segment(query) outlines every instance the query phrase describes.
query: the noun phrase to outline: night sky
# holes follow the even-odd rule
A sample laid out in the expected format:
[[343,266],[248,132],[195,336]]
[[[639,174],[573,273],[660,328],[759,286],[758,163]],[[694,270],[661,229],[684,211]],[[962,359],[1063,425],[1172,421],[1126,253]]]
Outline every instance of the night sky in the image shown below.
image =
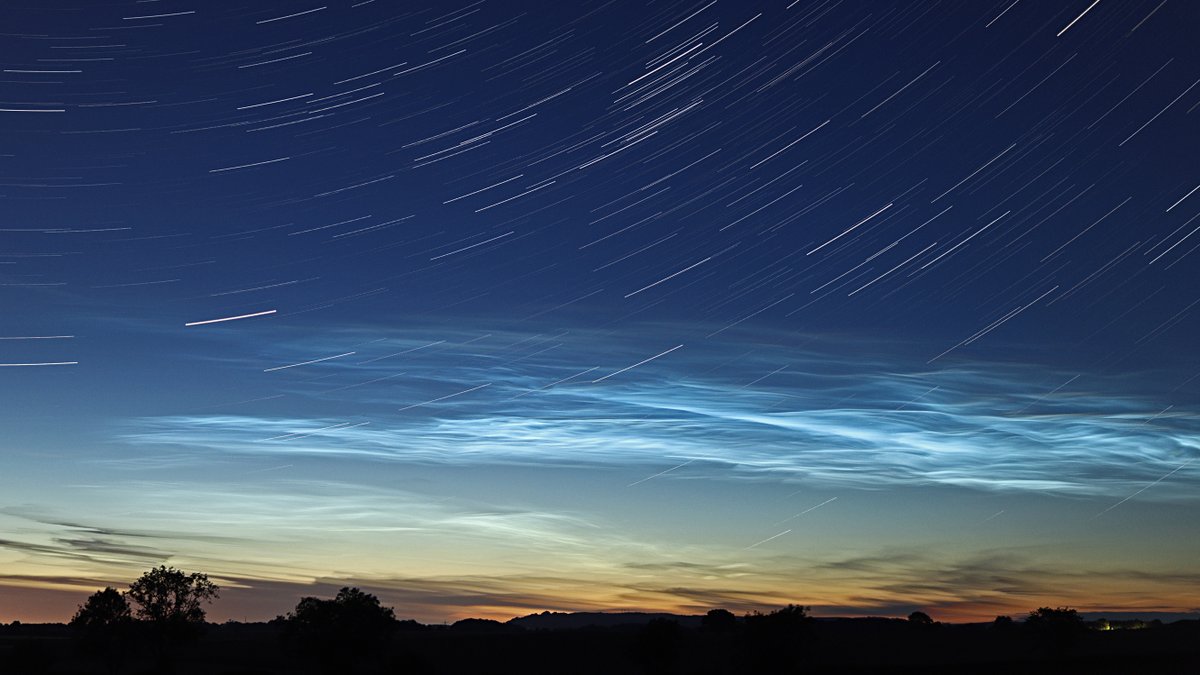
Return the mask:
[[942,620],[989,619],[1052,604],[1106,612],[1195,612],[1200,605],[1200,252],[1200,6],[1187,0],[537,2],[4,0],[0,19],[0,621],[66,620],[88,594],[160,564],[208,573],[224,589],[209,618],[269,619],[309,596],[356,584],[423,622],[573,610],[751,611],[800,602],[821,615],[902,615],[919,608]]

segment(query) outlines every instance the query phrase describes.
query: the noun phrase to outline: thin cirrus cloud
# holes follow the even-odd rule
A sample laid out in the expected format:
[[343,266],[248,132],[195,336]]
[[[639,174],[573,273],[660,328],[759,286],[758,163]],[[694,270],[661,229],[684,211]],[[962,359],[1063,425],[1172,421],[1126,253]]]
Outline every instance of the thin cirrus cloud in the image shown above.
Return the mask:
[[[1164,580],[1195,581],[1185,562],[1160,560],[1151,573],[1117,560],[1085,569],[1053,562],[1070,551],[1033,546],[957,551],[944,545],[890,548],[873,545],[854,555],[823,550],[809,532],[798,552],[760,551],[749,555],[738,546],[702,541],[667,544],[606,518],[558,510],[523,509],[467,498],[435,497],[398,488],[329,481],[243,478],[224,482],[132,480],[106,494],[120,499],[94,499],[87,521],[61,519],[44,510],[4,509],[5,529],[18,534],[1,544],[23,558],[8,565],[0,583],[6,589],[75,589],[74,603],[96,587],[125,584],[148,566],[160,563],[209,572],[225,588],[214,617],[268,616],[288,610],[303,595],[330,595],[343,585],[356,585],[377,593],[405,615],[426,621],[473,616],[500,618],[541,610],[658,609],[699,613],[717,605],[743,612],[797,601],[814,605],[824,613],[900,613],[920,606],[947,618],[1018,612],[1066,593],[1115,607],[1149,606],[1181,610],[1195,603]],[[136,512],[137,527],[104,524],[129,521]]]
[[[136,462],[154,465],[153,446],[172,463],[203,462],[225,455],[270,457],[281,462],[300,455],[452,465],[502,464],[652,469],[692,461],[678,476],[744,480],[799,481],[818,487],[874,489],[921,485],[945,485],[992,491],[1033,491],[1084,496],[1123,497],[1200,456],[1200,422],[1188,411],[1130,393],[1118,394],[1103,377],[1076,378],[1022,366],[969,363],[932,371],[836,351],[790,350],[752,345],[755,353],[728,360],[743,344],[686,348],[615,378],[594,381],[656,351],[582,335],[512,334],[475,344],[410,337],[375,340],[353,360],[330,361],[273,383],[286,393],[291,408],[144,417],[123,421],[115,439],[141,448]],[[1181,471],[1143,495],[1147,500],[1187,496],[1190,472]],[[322,354],[320,345],[296,345],[284,358]],[[315,412],[312,417],[295,417],[296,405]]]
[[[527,568],[530,555],[573,565],[601,558],[600,551],[619,551],[632,558],[658,555],[649,546],[575,514],[524,509],[464,498],[436,498],[402,489],[372,487],[346,482],[275,479],[246,488],[246,484],[226,485],[194,481],[133,481],[88,498],[93,504],[88,523],[65,521],[44,510],[0,509],[0,525],[15,535],[0,540],[0,550],[17,554],[0,580],[0,585],[47,585],[49,578],[69,587],[93,585],[95,579],[119,579],[137,574],[147,566],[164,563],[205,570],[219,578],[311,584],[323,578],[389,578],[402,569],[417,576],[511,574]],[[136,521],[137,527],[111,527],[103,523]],[[46,576],[48,568],[60,573]],[[475,554],[462,557],[467,548]]]
[[122,586],[150,565],[165,564],[208,573],[224,588],[216,616],[241,616],[286,611],[303,595],[335,592],[341,585],[356,585],[376,591],[407,615],[430,621],[450,616],[508,616],[533,610],[634,607],[654,598],[633,591],[626,581],[624,560],[665,560],[668,555],[701,556],[700,550],[685,546],[670,550],[577,514],[522,509],[463,498],[436,498],[400,489],[327,481],[272,480],[250,488],[197,482],[132,481],[93,508],[89,523],[129,521],[134,510],[140,529],[123,529],[59,519],[43,510],[7,509],[0,512],[0,523],[20,536],[0,541],[0,549],[19,555],[0,577],[0,588],[28,594],[32,589],[73,591],[82,594],[106,585]]

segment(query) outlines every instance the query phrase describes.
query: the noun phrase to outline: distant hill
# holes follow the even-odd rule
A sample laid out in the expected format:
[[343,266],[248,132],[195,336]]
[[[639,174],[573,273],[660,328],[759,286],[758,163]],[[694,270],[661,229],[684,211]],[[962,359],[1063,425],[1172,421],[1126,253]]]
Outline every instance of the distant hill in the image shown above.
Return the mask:
[[1200,612],[1193,612],[1189,613],[1177,612],[1133,611],[1096,611],[1094,612],[1081,612],[1080,615],[1087,620],[1092,621],[1102,618],[1113,620],[1127,621],[1132,620],[1152,621],[1157,619],[1165,623],[1169,623],[1177,621],[1194,620],[1200,619]]
[[655,619],[665,619],[677,621],[681,627],[694,628],[699,626],[701,617],[697,615],[679,615],[667,613],[621,612],[608,613],[604,612],[584,612],[564,613],[548,612],[537,613],[511,619],[507,623],[531,630],[566,630],[590,627],[607,628],[622,626],[637,626],[644,625]]
[[[532,630],[569,630],[592,627],[598,628],[631,627],[642,626],[656,619],[674,620],[683,628],[699,628],[703,617],[699,615],[682,615],[667,613],[633,612],[552,612],[547,611],[509,619],[506,625]],[[1158,619],[1166,623],[1179,620],[1196,619],[1196,614],[1152,612],[1096,612],[1082,614],[1088,620],[1106,618],[1112,621],[1139,619],[1146,621]],[[864,627],[873,624],[886,624],[905,623],[905,619],[884,617],[814,617],[820,623],[848,623]],[[961,625],[989,625],[989,621]]]

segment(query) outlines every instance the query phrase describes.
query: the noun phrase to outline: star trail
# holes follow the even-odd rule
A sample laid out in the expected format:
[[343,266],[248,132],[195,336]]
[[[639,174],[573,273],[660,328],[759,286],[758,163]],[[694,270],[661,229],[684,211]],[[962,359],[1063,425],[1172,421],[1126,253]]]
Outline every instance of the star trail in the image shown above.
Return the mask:
[[574,610],[746,611],[799,602],[826,614],[891,614],[932,607],[940,618],[983,619],[1044,605],[1097,610],[1198,611],[1200,488],[1200,161],[1200,6],[1181,0],[923,2],[615,0],[604,2],[239,2],[14,0],[0,10],[0,621],[65,620],[88,593],[162,562],[206,571],[226,589],[211,616],[270,618],[317,590],[357,584],[422,621]]

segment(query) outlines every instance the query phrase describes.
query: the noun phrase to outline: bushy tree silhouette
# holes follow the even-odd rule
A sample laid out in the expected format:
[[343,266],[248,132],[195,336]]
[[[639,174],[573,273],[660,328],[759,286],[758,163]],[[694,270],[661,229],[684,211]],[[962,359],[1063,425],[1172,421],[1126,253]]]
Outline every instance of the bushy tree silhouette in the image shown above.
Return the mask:
[[132,611],[124,595],[111,586],[106,588],[91,595],[79,608],[68,624],[74,628],[82,629],[103,630],[126,625],[132,621]]
[[282,618],[285,625],[285,635],[304,655],[315,658],[327,672],[350,672],[364,659],[378,654],[398,625],[392,608],[382,606],[377,596],[344,586],[332,600],[307,597],[301,599],[293,612]]
[[159,670],[170,671],[172,653],[181,642],[197,637],[204,626],[205,614],[204,605],[218,597],[219,588],[202,573],[188,573],[163,565],[148,571],[131,584],[126,595],[138,605],[134,615],[144,622],[150,633],[159,661]]
[[218,597],[219,588],[202,573],[188,574],[172,567],[160,566],[145,573],[131,584],[127,594],[138,606],[136,613],[138,618],[159,626],[169,628],[188,628],[203,624],[206,614],[203,606]]
[[912,624],[922,626],[931,626],[934,622],[930,616],[926,613],[921,611],[914,611],[908,615],[908,621]]
[[804,606],[790,604],[785,607],[767,614],[755,612],[748,614],[745,618],[748,625],[767,627],[789,633],[803,630],[811,626],[812,618],[809,614],[809,608]]
[[1025,622],[1028,627],[1056,626],[1072,628],[1083,627],[1083,619],[1074,608],[1060,607],[1056,608],[1042,607],[1030,612]]
[[69,624],[79,634],[81,650],[102,660],[110,673],[118,673],[129,651],[131,632],[133,625],[132,611],[126,597],[114,588],[108,587],[93,594],[81,605]]
[[1083,619],[1075,609],[1064,607],[1053,608],[1041,607],[1029,613],[1024,623],[1025,630],[1032,632],[1043,647],[1053,652],[1061,652],[1076,643],[1087,630]]
[[746,656],[756,672],[765,672],[769,670],[781,670],[790,671],[799,668],[804,655],[803,646],[812,633],[813,620],[807,607],[790,604],[783,608],[767,614],[753,612],[744,616]]
[[724,609],[712,609],[701,619],[701,626],[704,630],[713,632],[722,633],[729,632],[735,629],[737,625],[737,617],[731,612]]

